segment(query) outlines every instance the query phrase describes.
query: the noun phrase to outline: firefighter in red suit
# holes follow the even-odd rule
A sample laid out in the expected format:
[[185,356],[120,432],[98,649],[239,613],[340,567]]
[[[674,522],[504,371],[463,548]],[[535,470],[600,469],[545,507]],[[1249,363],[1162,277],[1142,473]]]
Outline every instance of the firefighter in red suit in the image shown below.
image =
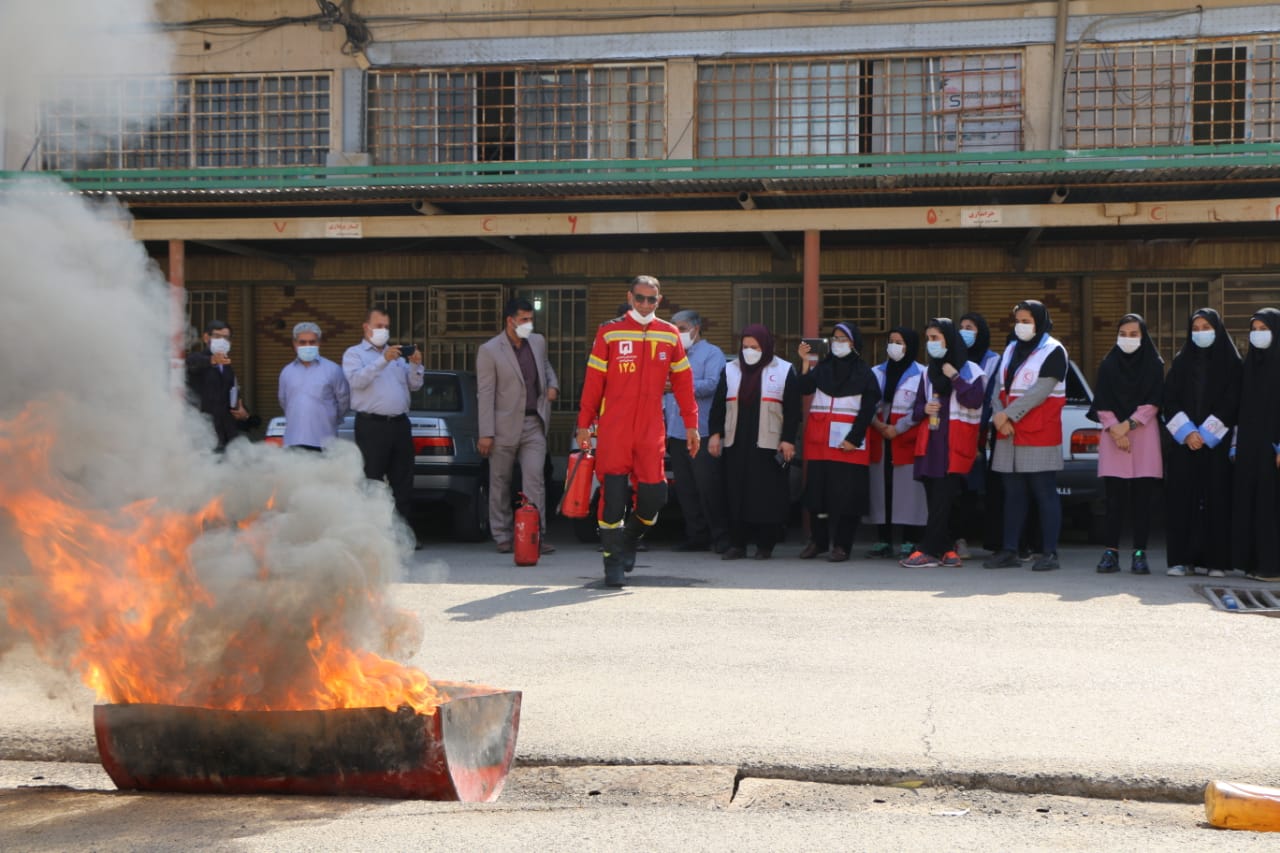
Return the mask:
[[[636,543],[654,523],[668,496],[663,467],[666,437],[662,400],[669,381],[687,431],[687,449],[692,457],[699,450],[698,414],[691,371],[676,326],[655,316],[661,297],[658,279],[642,275],[633,279],[627,299],[629,311],[599,328],[589,357],[578,420],[577,441],[582,450],[590,450],[590,426],[597,419],[596,473],[602,484],[602,503],[598,518],[606,586],[622,587],[625,573],[634,568]],[[635,483],[635,505],[628,517],[632,479]]]

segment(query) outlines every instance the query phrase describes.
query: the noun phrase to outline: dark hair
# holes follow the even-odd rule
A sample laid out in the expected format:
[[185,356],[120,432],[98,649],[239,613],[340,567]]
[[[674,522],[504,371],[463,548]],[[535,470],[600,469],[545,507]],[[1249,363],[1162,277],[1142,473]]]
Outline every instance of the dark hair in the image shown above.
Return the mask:
[[518,297],[508,300],[504,308],[504,319],[514,317],[520,312],[525,311],[533,312],[535,310],[533,305],[528,299]]
[[381,305],[376,305],[369,308],[364,322],[369,322],[375,313],[380,313],[390,317],[390,313],[386,307]]
[[637,285],[650,286],[660,291],[660,282],[656,277],[648,275],[637,275],[631,282],[629,286],[629,290],[633,291]]
[[231,328],[226,321],[219,319],[214,319],[208,323],[205,330],[205,334],[211,334],[216,331],[225,330],[231,333]]

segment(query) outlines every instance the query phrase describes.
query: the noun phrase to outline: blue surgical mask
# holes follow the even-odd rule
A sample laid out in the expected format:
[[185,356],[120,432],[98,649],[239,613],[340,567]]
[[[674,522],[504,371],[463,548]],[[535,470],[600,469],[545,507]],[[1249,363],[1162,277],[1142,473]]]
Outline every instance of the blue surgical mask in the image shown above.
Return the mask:
[[1190,332],[1192,341],[1197,347],[1204,348],[1211,347],[1215,340],[1216,332],[1212,329],[1200,330]]
[[313,362],[319,357],[319,349],[318,345],[301,345],[297,347],[297,355],[299,359],[304,362]]
[[972,329],[960,329],[959,334],[966,347],[971,347],[976,343],[977,331]]
[[944,357],[947,352],[947,348],[945,342],[931,340],[926,343],[928,353],[930,357],[936,359]]
[[1251,347],[1258,349],[1265,349],[1269,348],[1272,342],[1272,331],[1265,329],[1260,330],[1251,330],[1249,337]]

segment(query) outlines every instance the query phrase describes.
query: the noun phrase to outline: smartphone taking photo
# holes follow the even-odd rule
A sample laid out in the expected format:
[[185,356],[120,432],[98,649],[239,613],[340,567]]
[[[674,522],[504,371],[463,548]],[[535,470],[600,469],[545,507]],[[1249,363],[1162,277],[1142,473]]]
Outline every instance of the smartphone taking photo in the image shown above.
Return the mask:
[[829,353],[829,346],[828,339],[824,338],[805,338],[801,341],[811,347],[810,357],[823,358]]
[[408,344],[399,345],[401,356],[406,359],[410,358],[415,353],[417,348],[416,345]]

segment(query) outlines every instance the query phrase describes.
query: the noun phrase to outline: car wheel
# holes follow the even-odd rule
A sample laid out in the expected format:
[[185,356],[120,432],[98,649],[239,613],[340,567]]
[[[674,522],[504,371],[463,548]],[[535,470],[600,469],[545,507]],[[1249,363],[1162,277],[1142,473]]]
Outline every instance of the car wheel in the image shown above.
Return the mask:
[[575,538],[581,543],[590,544],[598,542],[599,538],[599,530],[597,522],[598,514],[598,504],[600,491],[598,488],[592,495],[589,514],[585,517],[572,520]]
[[478,477],[472,495],[454,508],[454,532],[461,540],[473,542],[483,541],[490,537],[489,508],[489,487],[487,475]]

